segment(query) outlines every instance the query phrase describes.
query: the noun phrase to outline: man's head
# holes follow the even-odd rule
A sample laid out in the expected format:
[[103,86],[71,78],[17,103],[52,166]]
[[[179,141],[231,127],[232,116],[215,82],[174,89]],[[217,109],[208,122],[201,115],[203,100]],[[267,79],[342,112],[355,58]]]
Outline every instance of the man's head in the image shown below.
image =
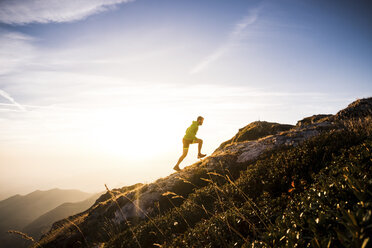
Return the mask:
[[201,124],[202,126],[204,119],[202,116],[198,116],[197,120],[200,126]]

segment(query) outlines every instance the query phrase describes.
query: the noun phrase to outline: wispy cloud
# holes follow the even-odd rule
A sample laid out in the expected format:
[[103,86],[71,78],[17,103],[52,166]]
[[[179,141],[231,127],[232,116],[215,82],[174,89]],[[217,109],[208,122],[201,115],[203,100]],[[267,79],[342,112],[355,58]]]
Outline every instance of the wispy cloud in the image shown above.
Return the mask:
[[[34,38],[30,36],[17,32],[11,32],[4,30],[0,29],[0,75],[5,74],[12,72],[17,69],[18,69],[23,65],[29,64],[33,57],[34,58],[36,53],[35,48],[32,44]],[[1,12],[1,6],[0,9]]]
[[230,50],[234,43],[238,42],[241,38],[242,34],[246,28],[250,25],[254,24],[258,18],[259,10],[259,8],[256,8],[249,11],[248,15],[244,16],[240,21],[235,24],[227,39],[223,45],[206,57],[195,66],[191,69],[190,74],[194,74],[199,72],[203,70],[209,66],[212,63],[217,60],[227,52]]
[[55,22],[68,22],[80,20],[94,14],[108,10],[118,4],[130,2],[134,0],[78,0],[80,1],[72,0],[66,0],[62,2],[58,0],[4,0],[0,2],[0,22],[10,24],[44,23]]
[[6,92],[0,89],[0,96],[1,96],[8,100],[12,103],[18,108],[22,111],[26,111],[26,110],[22,105],[15,101],[16,100],[12,97]]

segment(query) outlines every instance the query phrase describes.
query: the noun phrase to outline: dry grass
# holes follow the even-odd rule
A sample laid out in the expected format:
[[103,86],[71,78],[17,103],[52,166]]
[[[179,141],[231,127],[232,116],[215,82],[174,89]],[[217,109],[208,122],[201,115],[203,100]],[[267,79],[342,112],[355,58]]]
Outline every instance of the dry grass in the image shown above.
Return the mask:
[[78,225],[77,225],[72,221],[68,218],[67,219],[67,220],[70,224],[74,226],[82,236],[87,247],[88,247],[88,243],[84,235]]
[[30,236],[25,233],[19,231],[13,230],[8,230],[7,232],[10,234],[14,234],[20,237],[25,240],[28,240],[32,242],[38,247],[42,247],[41,245]]
[[341,125],[347,130],[351,132],[358,133],[362,133],[366,136],[371,136],[372,132],[372,117],[370,116],[366,116],[368,117],[356,119],[352,119],[346,120],[341,122]]
[[107,186],[105,183],[105,187],[109,193],[113,202],[115,202],[116,205],[120,211],[121,214],[124,220],[128,226],[128,227],[132,234],[138,246],[141,248],[141,246],[137,238],[137,237],[134,232],[129,221],[127,219],[122,210],[122,209],[118,203],[115,196],[114,195]]
[[[212,185],[214,191],[217,197],[221,212],[211,212],[206,209],[202,204],[200,205],[194,202],[189,199],[170,191],[163,193],[162,195],[172,199],[180,198],[189,203],[203,210],[210,218],[215,217],[219,219],[226,224],[230,231],[231,231],[238,235],[247,245],[251,243],[245,238],[243,234],[233,227],[229,222],[227,218],[222,218],[224,217],[220,214],[228,210],[233,210],[235,214],[251,225],[252,229],[256,230],[255,225],[249,221],[246,217],[234,204],[232,198],[231,200],[218,185],[216,181],[214,181],[211,175],[217,176],[225,179],[226,183],[230,184],[235,187],[244,198],[246,202],[265,226],[268,231],[272,225],[272,224],[268,218],[250,198],[230,179],[229,175],[222,175],[218,173],[208,171],[207,174],[210,178],[199,178],[202,180],[207,182]],[[232,206],[227,206],[222,200],[221,193],[227,199]],[[189,228],[192,228],[180,211],[177,211]],[[181,179],[188,184],[189,181],[183,178]]]
[[[46,244],[55,239],[57,236],[66,232],[66,230],[70,229],[74,226],[76,229],[76,226],[84,221],[88,215],[88,213],[85,213],[85,214],[78,216],[71,220],[69,220],[59,227],[53,230],[52,230],[39,241],[41,245],[42,244]],[[34,247],[36,246],[31,246]]]

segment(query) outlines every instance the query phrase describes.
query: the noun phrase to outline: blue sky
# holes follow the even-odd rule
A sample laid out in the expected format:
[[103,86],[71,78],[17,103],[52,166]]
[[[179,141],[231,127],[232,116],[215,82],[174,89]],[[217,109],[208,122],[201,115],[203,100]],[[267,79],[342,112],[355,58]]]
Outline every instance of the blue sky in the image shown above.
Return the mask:
[[[222,142],[232,137],[238,129],[257,119],[292,124],[306,116],[322,113],[335,113],[356,99],[371,96],[372,62],[372,5],[367,1],[235,1],[228,0],[180,1],[120,0],[40,1],[28,0],[12,1],[0,1],[0,161],[0,188],[5,188],[0,197],[12,193],[26,193],[35,189],[61,188],[77,188],[89,191],[103,190],[103,182],[117,186],[152,180],[168,174],[182,151],[181,140],[187,126],[199,115],[205,116],[205,122],[198,134],[204,141],[204,150],[209,154]],[[183,163],[183,167],[195,161],[196,147]]]

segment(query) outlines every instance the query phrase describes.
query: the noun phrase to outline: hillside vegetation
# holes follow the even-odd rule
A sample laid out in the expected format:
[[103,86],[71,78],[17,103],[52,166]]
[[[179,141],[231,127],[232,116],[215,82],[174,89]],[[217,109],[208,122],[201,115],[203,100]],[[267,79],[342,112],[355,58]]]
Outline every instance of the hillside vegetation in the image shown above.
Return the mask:
[[372,98],[357,100],[335,115],[316,115],[300,121],[294,126],[263,122],[255,122],[239,130],[238,134],[230,140],[222,144],[213,154],[202,161],[187,167],[183,170],[149,184],[139,184],[119,189],[108,190],[86,211],[54,223],[52,229],[37,242],[33,247],[214,247],[370,247],[372,234],[372,159],[371,155],[372,145]]

